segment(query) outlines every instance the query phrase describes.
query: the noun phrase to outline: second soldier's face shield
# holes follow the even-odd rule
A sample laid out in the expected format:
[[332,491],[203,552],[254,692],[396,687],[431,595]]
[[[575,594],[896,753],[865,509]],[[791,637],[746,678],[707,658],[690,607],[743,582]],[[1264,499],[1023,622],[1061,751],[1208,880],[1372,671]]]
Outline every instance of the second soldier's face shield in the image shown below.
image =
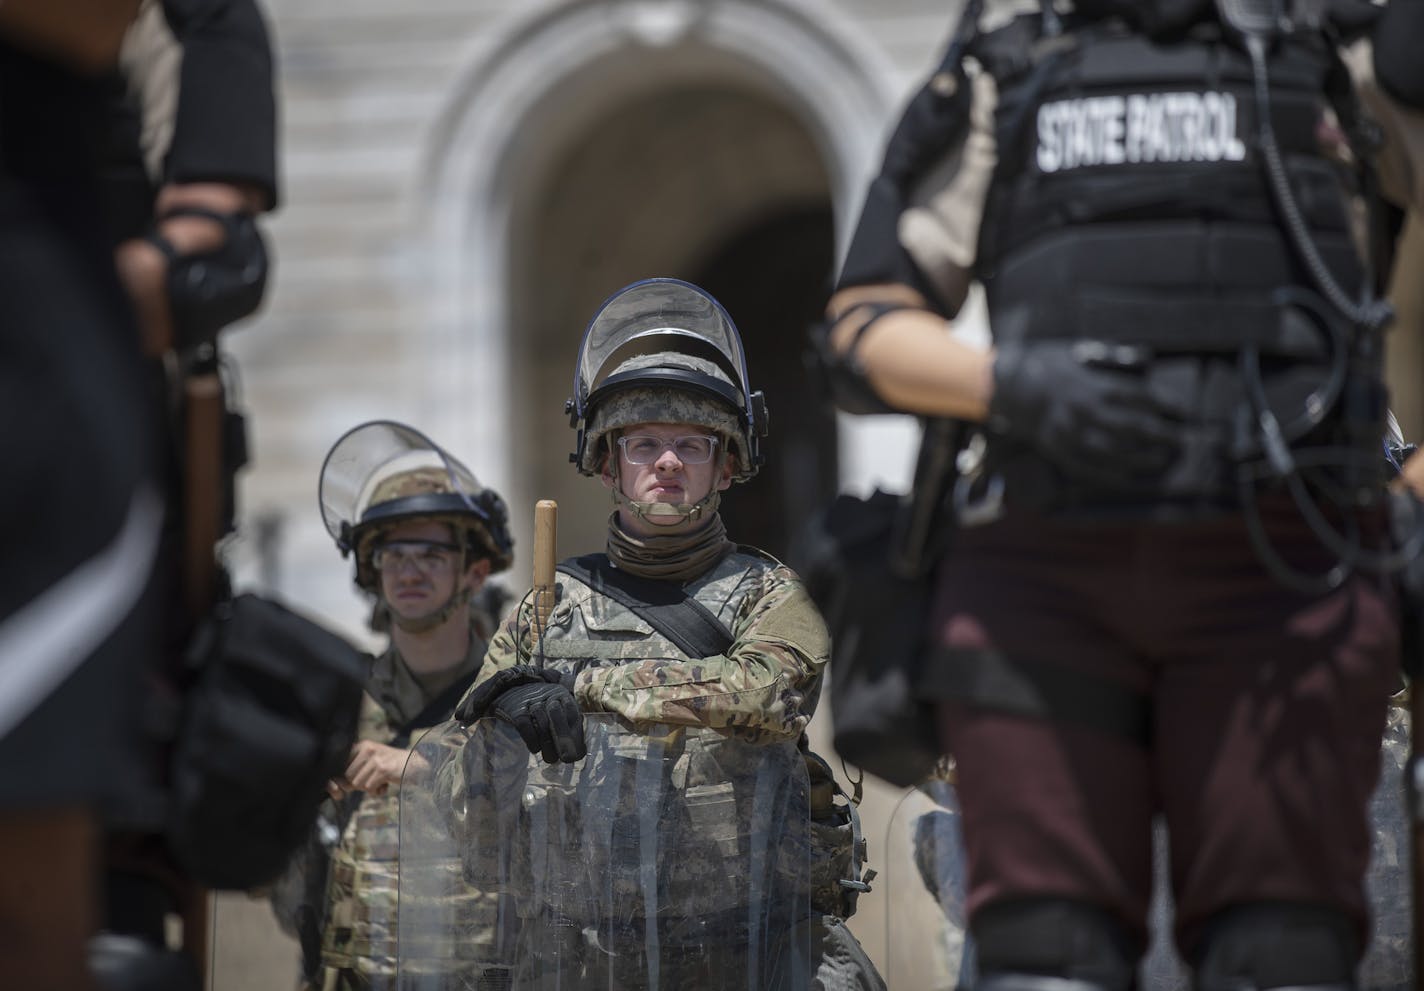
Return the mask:
[[335,443],[323,463],[319,486],[319,500],[325,527],[345,553],[353,549],[353,531],[360,525],[379,523],[385,506],[405,517],[424,512],[432,516],[465,511],[484,519],[488,516],[476,497],[484,490],[471,471],[418,430],[393,421],[371,421],[350,430]]

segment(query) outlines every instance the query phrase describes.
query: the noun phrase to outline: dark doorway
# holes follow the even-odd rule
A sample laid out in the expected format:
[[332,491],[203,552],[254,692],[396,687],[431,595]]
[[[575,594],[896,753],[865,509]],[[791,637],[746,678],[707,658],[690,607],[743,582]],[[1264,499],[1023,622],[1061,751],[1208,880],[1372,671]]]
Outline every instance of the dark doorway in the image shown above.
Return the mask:
[[[572,471],[565,456],[574,441],[562,400],[570,394],[573,364],[586,323],[605,297],[635,280],[665,275],[703,284],[727,303],[749,341],[752,383],[768,392],[774,434],[767,477],[739,487],[726,504],[738,520],[741,503],[773,502],[757,515],[777,522],[733,532],[734,539],[763,544],[778,554],[787,545],[778,489],[788,465],[787,439],[811,435],[793,424],[804,381],[798,361],[808,315],[816,310],[831,261],[830,183],[820,149],[802,122],[783,105],[745,87],[701,82],[683,86],[656,85],[600,119],[583,121],[539,168],[526,169],[530,179],[513,200],[510,253],[512,380],[519,413],[512,418],[512,444],[526,455],[511,496],[522,508],[543,497],[558,500],[560,553],[582,553],[604,545],[613,501],[598,482]],[[811,473],[834,472],[834,462],[811,461]],[[532,521],[526,513],[519,533],[532,535]]]
[[834,413],[826,405],[807,361],[808,330],[823,312],[834,262],[834,226],[829,202],[787,208],[762,218],[717,245],[693,271],[690,280],[708,290],[723,303],[739,328],[744,343],[752,388],[764,390],[770,412],[770,432],[762,445],[767,460],[757,476],[730,493],[721,510],[732,538],[761,548],[790,564],[796,537],[809,515],[831,498],[838,484],[837,435]]

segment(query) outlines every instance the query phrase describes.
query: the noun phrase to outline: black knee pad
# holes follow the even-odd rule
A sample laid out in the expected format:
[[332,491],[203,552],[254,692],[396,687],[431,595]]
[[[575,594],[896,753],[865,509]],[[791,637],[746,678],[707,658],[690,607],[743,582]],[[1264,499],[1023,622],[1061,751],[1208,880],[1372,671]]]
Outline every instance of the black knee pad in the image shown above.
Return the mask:
[[1087,903],[1062,899],[1019,899],[989,906],[977,913],[969,928],[976,947],[981,978],[975,987],[990,991],[1049,991],[1049,986],[1080,991],[1128,991],[1135,986],[1136,965],[1143,948],[1124,926],[1103,910]]
[[1287,903],[1258,903],[1238,906],[1217,914],[1210,920],[1192,961],[1197,991],[1266,991],[1277,988],[1349,991],[1355,987],[1355,971],[1361,953],[1350,918],[1336,909]]

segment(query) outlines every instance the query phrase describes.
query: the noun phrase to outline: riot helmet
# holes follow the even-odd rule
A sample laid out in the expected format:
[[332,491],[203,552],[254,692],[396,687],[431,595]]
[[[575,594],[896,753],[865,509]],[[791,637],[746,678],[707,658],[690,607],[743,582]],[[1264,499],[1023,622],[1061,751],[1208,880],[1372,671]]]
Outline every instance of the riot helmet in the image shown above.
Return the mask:
[[622,428],[641,422],[689,423],[704,426],[722,438],[736,463],[734,481],[751,479],[763,461],[759,441],[767,433],[767,414],[763,393],[750,391],[741,339],[728,313],[708,292],[686,282],[666,277],[639,281],[620,290],[603,303],[585,331],[576,366],[572,397],[565,403],[577,441],[570,459],[583,475],[597,475],[603,457]]
[[[382,534],[398,523],[431,520],[450,525],[460,551],[460,571],[476,560],[487,559],[493,574],[511,566],[513,542],[509,531],[506,505],[496,492],[481,485],[472,472],[418,430],[394,421],[369,421],[350,430],[334,444],[323,463],[319,485],[319,499],[323,520],[343,556],[355,553],[355,582],[363,591],[382,597],[374,555]],[[432,620],[405,629],[425,629],[442,622],[461,602],[454,594]]]

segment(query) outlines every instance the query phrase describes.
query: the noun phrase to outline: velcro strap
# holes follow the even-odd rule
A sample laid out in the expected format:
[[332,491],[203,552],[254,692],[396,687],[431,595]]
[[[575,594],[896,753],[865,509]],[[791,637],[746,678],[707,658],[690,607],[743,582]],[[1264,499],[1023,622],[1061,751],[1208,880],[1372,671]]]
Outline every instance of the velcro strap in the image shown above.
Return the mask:
[[868,300],[852,304],[837,320],[837,324],[855,314],[869,313],[868,317],[854,332],[849,345],[844,351],[847,360],[856,371],[862,368],[858,355],[859,348],[866,333],[877,321],[890,314],[907,310],[916,310],[926,312],[923,307],[896,301],[878,301]]
[[166,211],[156,219],[158,223],[177,217],[191,216],[204,218],[218,223],[225,227],[230,227],[240,212],[222,212],[198,205],[178,205]]
[[923,693],[928,697],[955,699],[982,708],[1010,714],[1074,724],[1117,736],[1140,746],[1148,746],[1151,738],[1151,709],[1147,696],[1100,677],[1079,672],[1059,664],[1010,656],[996,650],[939,647],[932,651],[923,674]]
[[428,728],[449,720],[457,704],[474,682],[479,672],[479,667],[458,679],[429,701],[423,709],[399,728],[397,735],[388,745],[398,748],[406,748],[415,731]]
[[167,210],[155,220],[153,228],[143,238],[160,250],[171,263],[179,257],[179,253],[174,245],[158,231],[158,225],[167,220],[177,217],[198,217],[216,222],[224,228],[225,237],[231,237],[238,214],[222,213],[205,207],[194,205],[180,205]]

